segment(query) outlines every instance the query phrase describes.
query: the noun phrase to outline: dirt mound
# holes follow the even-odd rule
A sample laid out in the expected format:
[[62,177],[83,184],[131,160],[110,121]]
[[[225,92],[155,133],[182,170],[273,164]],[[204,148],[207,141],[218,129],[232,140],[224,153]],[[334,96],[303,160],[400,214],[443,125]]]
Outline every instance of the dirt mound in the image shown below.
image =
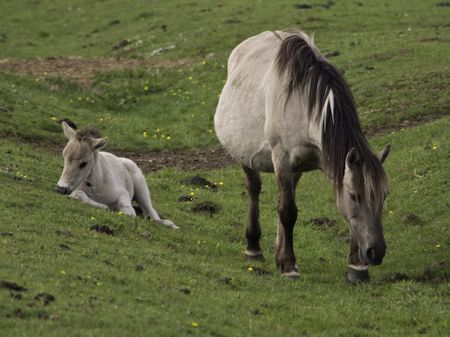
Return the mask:
[[0,60],[0,70],[16,74],[22,74],[27,73],[36,76],[63,77],[75,81],[83,85],[88,86],[92,78],[98,74],[112,70],[133,69],[143,66],[170,68],[176,68],[193,62],[187,59],[169,60],[153,59],[135,59],[119,58],[87,59],[79,57],[49,57],[45,59],[4,59]]

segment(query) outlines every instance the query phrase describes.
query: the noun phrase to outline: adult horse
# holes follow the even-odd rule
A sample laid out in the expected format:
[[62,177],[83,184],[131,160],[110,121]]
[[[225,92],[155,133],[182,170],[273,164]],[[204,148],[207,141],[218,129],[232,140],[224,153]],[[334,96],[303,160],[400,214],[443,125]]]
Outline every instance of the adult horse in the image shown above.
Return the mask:
[[293,230],[297,217],[295,194],[297,184],[303,172],[321,168],[332,181],[336,193],[338,208],[349,224],[351,234],[347,273],[347,280],[352,283],[369,280],[368,266],[381,264],[386,249],[381,220],[383,204],[388,192],[387,178],[382,165],[390,150],[388,145],[378,156],[373,154],[361,128],[352,94],[348,85],[337,69],[327,61],[315,46],[312,39],[304,33],[265,32],[244,41],[233,50],[228,60],[228,77],[220,98],[214,119],[216,133],[221,143],[241,165],[246,175],[246,184],[249,197],[249,219],[246,231],[247,247],[245,254],[249,259],[263,259],[263,253],[260,246],[259,197],[261,186],[260,172],[275,172],[279,191],[278,206],[279,219],[276,243],[276,263],[283,276],[294,278],[300,277],[293,246]]

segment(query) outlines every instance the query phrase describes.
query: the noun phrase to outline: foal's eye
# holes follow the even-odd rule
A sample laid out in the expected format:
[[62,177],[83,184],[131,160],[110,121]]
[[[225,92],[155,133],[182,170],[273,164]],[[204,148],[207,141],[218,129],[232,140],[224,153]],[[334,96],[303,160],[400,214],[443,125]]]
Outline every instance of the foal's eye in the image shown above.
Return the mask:
[[353,193],[349,193],[349,195],[352,201],[355,202],[356,202],[356,195]]
[[87,167],[85,166],[89,163],[85,162],[81,162],[83,163],[80,163],[79,168],[82,169],[85,167]]

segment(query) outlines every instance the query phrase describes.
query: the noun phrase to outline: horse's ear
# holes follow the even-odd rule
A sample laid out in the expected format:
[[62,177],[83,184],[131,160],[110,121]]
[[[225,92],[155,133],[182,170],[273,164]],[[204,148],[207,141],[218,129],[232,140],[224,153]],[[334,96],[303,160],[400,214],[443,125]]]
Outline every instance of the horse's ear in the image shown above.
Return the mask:
[[383,150],[379,152],[378,157],[381,163],[383,164],[385,161],[390,152],[391,148],[391,144],[388,144]]
[[75,138],[75,137],[77,133],[69,124],[63,121],[62,124],[63,129],[64,133],[65,136],[69,139]]
[[104,138],[92,139],[91,143],[94,150],[99,150],[105,147],[108,141],[108,138],[106,137]]
[[360,157],[360,156],[357,150],[353,147],[348,153],[346,157],[346,166],[350,168],[351,168],[359,161]]

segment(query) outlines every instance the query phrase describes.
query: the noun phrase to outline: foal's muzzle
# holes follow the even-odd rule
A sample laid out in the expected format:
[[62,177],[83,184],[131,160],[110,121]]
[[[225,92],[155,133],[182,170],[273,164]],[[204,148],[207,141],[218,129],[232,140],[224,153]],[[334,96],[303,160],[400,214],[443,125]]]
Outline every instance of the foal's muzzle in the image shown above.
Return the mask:
[[57,185],[55,188],[55,192],[65,195],[67,195],[71,194],[72,191],[67,187],[62,187]]

